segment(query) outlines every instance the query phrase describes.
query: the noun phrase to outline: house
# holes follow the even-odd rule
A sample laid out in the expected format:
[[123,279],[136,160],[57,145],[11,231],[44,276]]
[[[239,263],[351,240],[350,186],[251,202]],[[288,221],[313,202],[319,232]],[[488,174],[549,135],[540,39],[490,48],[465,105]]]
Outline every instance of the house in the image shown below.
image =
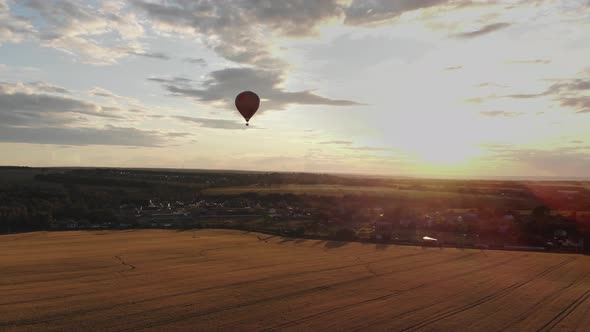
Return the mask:
[[148,215],[141,216],[138,221],[140,225],[145,226],[149,226],[154,227],[163,226],[172,227],[172,225],[182,225],[188,222],[192,222],[192,217],[190,213],[168,212],[169,213],[163,212],[165,213],[155,213]]
[[24,217],[28,215],[27,212],[27,208],[24,206],[0,206],[0,220],[5,218],[18,217]]
[[393,229],[393,224],[389,222],[381,221],[379,221],[375,223],[374,229],[375,239],[380,240],[387,240],[391,238],[391,236]]
[[71,230],[78,229],[79,225],[78,221],[71,219],[62,219],[58,220],[54,220],[50,225],[50,228],[56,230]]

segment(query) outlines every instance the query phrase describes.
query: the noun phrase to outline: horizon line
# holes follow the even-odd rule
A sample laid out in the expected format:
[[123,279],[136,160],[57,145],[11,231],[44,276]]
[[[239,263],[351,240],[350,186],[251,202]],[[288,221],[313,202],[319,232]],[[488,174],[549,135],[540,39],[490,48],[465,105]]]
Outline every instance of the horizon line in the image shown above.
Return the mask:
[[502,175],[492,176],[447,176],[425,175],[409,175],[377,174],[354,172],[336,172],[290,171],[268,170],[234,169],[212,168],[187,168],[165,167],[132,167],[110,166],[34,166],[12,165],[0,165],[0,168],[19,168],[40,169],[44,168],[53,169],[115,169],[138,170],[170,170],[197,171],[239,173],[243,173],[247,172],[254,173],[273,173],[296,174],[322,174],[338,176],[350,176],[380,178],[398,178],[428,180],[459,180],[472,181],[483,180],[524,181],[531,180],[552,182],[567,181],[590,181],[590,176],[535,176],[513,175],[502,176]]

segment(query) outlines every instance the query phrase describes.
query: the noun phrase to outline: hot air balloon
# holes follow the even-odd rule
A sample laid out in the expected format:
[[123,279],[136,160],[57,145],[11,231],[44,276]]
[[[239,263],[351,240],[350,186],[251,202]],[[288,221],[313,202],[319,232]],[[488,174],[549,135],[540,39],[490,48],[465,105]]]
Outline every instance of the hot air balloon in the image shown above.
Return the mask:
[[235,105],[238,110],[246,121],[246,125],[249,126],[249,121],[254,114],[255,114],[259,107],[260,103],[260,99],[256,93],[249,91],[244,91],[237,95],[235,101]]

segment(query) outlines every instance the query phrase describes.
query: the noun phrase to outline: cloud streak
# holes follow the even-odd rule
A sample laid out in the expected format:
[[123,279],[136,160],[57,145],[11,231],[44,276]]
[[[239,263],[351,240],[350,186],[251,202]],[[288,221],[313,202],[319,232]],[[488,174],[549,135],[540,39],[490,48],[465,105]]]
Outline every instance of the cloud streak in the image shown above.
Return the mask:
[[215,129],[245,129],[247,128],[244,123],[239,122],[231,120],[219,119],[202,118],[198,117],[180,116],[173,116],[173,118],[185,123],[197,124],[199,127]]
[[350,141],[338,140],[334,140],[332,141],[326,141],[320,142],[317,144],[328,145],[350,145],[354,142]]
[[482,111],[479,113],[483,116],[492,117],[514,117],[522,115],[524,115],[524,113],[520,112],[515,112],[497,111]]
[[205,59],[201,58],[185,58],[184,61],[188,63],[199,65],[203,67],[207,65],[207,63]]
[[512,24],[504,22],[495,23],[486,25],[477,30],[459,33],[452,36],[459,39],[471,39],[479,37],[510,27]]
[[[140,130],[135,128],[107,126],[101,128],[71,127],[51,127],[21,128],[0,126],[0,142],[23,143],[46,144],[77,145],[77,146],[100,145],[132,146],[145,147],[158,147],[163,146],[169,141],[167,135],[156,131],[152,131]],[[171,137],[178,136],[173,133]]]
[[444,70],[447,71],[454,71],[463,69],[463,66],[459,65],[460,66],[453,66],[445,67]]
[[246,88],[255,92],[264,99],[261,104],[261,111],[276,110],[281,110],[291,104],[310,105],[353,106],[361,105],[361,103],[349,100],[332,99],[318,95],[311,90],[297,91],[286,91],[280,87],[284,80],[282,71],[260,70],[248,68],[227,68],[211,72],[206,80],[202,82],[200,88],[194,87],[191,81],[185,78],[150,78],[149,80],[160,83],[164,88],[174,96],[185,97],[208,103],[223,103],[229,108],[233,108],[234,97]]
[[[26,121],[26,119],[46,120],[51,121],[54,117],[59,117],[61,121],[69,122],[80,120],[75,116],[65,117],[65,114],[73,114],[90,116],[108,119],[121,119],[125,118],[118,114],[119,109],[111,107],[106,107],[67,97],[44,94],[30,94],[21,92],[9,93],[4,93],[0,92],[0,115],[6,119],[11,118]],[[27,124],[19,121],[19,125]]]
[[550,64],[551,62],[551,60],[547,59],[531,59],[529,60],[512,60],[506,61],[503,63],[510,64]]
[[[0,83],[0,142],[47,144],[82,145],[111,145],[157,147],[166,145],[174,139],[186,137],[189,133],[155,131],[128,127],[120,124],[129,120],[131,115],[137,112],[127,112],[115,106],[97,104],[89,101],[74,98],[67,89],[48,82],[35,82],[27,84],[18,84]],[[114,96],[110,91],[102,89],[92,89],[94,95],[110,97]]]
[[172,58],[171,57],[164,53],[160,52],[143,52],[130,51],[128,54],[142,57],[155,59],[164,60],[169,60]]
[[564,108],[573,110],[577,113],[582,114],[590,113],[590,79],[582,78],[577,78],[573,79],[565,79],[559,80],[547,88],[543,91],[536,93],[523,93],[500,95],[492,95],[488,97],[479,97],[467,99],[464,101],[475,103],[481,103],[487,99],[496,99],[500,98],[519,99],[523,100],[540,98],[545,97],[550,98]]
[[449,3],[449,0],[423,0],[419,1],[411,0],[383,1],[375,1],[353,0],[349,7],[345,11],[345,24],[354,25],[372,25],[384,23],[396,18],[406,12],[433,7]]

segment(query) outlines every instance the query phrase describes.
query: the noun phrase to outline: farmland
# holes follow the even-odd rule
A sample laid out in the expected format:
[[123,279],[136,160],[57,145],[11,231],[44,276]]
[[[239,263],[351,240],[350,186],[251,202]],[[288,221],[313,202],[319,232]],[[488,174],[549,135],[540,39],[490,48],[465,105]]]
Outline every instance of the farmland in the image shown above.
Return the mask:
[[295,239],[229,230],[171,231],[157,230],[132,230],[128,231],[107,231],[39,232],[0,236],[0,313],[0,330],[16,331],[59,330],[101,330],[120,331],[180,329],[277,330],[383,330],[406,331],[424,330],[523,331],[581,331],[590,325],[590,257],[581,255],[440,248]]
[[421,190],[401,189],[389,187],[356,186],[336,185],[316,185],[286,184],[263,187],[249,186],[212,188],[202,191],[206,195],[236,195],[248,193],[255,193],[259,195],[276,194],[288,194],[330,196],[341,197],[347,195],[378,197],[400,200],[423,200],[442,199],[448,202],[457,204],[457,202],[470,202],[471,205],[501,206],[513,202],[528,205],[535,204],[523,198],[504,197],[499,195],[472,194],[468,194],[452,192],[444,192]]
[[[251,186],[229,187],[216,188],[204,190],[204,194],[218,194],[233,195],[245,193],[272,194],[270,193],[281,194],[291,193],[296,194],[321,195],[333,196],[354,195],[389,196],[397,197],[420,198],[425,198],[440,197],[441,193],[428,191],[412,190],[403,190],[387,187],[352,186],[338,185],[304,185],[289,184],[285,185],[279,185],[264,187]],[[441,196],[450,197],[471,196],[469,195],[463,195],[455,193],[443,192]]]

